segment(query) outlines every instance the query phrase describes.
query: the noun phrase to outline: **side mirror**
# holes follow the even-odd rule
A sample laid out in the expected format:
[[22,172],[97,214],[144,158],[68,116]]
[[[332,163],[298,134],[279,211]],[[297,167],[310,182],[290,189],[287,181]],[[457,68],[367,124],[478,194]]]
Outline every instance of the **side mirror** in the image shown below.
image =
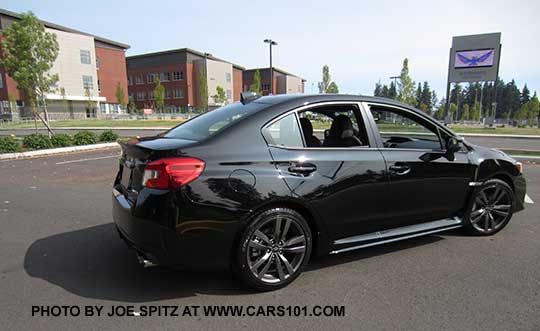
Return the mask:
[[446,156],[448,160],[453,161],[454,161],[455,157],[455,153],[461,150],[461,147],[462,139],[461,139],[457,137],[449,137],[449,138],[446,143]]

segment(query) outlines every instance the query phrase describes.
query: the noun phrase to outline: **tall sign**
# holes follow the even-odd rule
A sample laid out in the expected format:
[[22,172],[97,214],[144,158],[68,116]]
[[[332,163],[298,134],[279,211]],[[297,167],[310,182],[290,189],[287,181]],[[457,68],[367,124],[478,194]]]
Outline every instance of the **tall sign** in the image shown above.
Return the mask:
[[[452,44],[450,51],[446,99],[446,113],[448,113],[451,83],[470,82],[480,82],[493,81],[497,85],[500,58],[501,52],[501,33],[490,33],[483,34],[453,37]],[[493,105],[493,117],[495,114],[496,102]],[[494,88],[494,95],[493,100],[496,101],[496,88]]]

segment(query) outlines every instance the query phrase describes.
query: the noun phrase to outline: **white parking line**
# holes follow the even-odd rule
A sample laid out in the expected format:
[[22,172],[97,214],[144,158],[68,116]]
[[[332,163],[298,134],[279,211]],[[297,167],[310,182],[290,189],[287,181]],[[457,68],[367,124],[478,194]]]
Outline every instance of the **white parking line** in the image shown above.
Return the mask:
[[120,156],[118,155],[109,155],[111,156],[97,157],[93,158],[89,158],[74,160],[64,161],[56,163],[56,165],[60,165],[74,163],[90,161],[97,160],[112,158],[117,158]]
[[524,200],[526,202],[524,203],[534,204],[534,202],[528,195],[527,193]]

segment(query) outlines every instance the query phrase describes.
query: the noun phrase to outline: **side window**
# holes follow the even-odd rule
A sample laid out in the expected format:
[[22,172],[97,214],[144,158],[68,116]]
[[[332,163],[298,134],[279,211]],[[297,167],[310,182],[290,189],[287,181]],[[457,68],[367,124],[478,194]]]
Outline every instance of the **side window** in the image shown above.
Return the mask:
[[297,120],[296,116],[293,112],[268,126],[263,129],[263,134],[268,143],[268,144],[275,145],[290,147],[303,147],[303,143],[301,134]]
[[327,105],[313,108],[299,113],[301,127],[305,142],[307,147],[327,148],[364,147],[369,146],[369,141],[366,129],[359,110],[356,105],[339,104],[335,105]]
[[405,111],[401,111],[397,109],[371,105],[370,110],[376,123],[377,127],[382,139],[385,148],[423,149],[432,150],[438,150],[442,148],[440,138],[436,126],[424,120],[420,117],[416,116]]

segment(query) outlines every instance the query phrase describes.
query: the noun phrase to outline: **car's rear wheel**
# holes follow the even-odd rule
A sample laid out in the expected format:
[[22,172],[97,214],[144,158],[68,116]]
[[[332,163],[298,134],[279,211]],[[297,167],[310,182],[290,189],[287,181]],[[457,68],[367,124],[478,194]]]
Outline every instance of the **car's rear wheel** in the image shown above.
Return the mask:
[[309,259],[312,246],[312,238],[309,226],[303,217],[295,211],[287,208],[273,208],[264,211],[255,216],[243,232],[237,251],[236,273],[251,287],[265,291],[282,288],[290,283],[299,276]]
[[513,215],[514,203],[514,193],[511,187],[503,181],[498,179],[492,179],[487,181],[480,187],[476,190],[470,207],[464,219],[464,226],[468,233],[483,236],[492,235],[503,229],[507,224]]

